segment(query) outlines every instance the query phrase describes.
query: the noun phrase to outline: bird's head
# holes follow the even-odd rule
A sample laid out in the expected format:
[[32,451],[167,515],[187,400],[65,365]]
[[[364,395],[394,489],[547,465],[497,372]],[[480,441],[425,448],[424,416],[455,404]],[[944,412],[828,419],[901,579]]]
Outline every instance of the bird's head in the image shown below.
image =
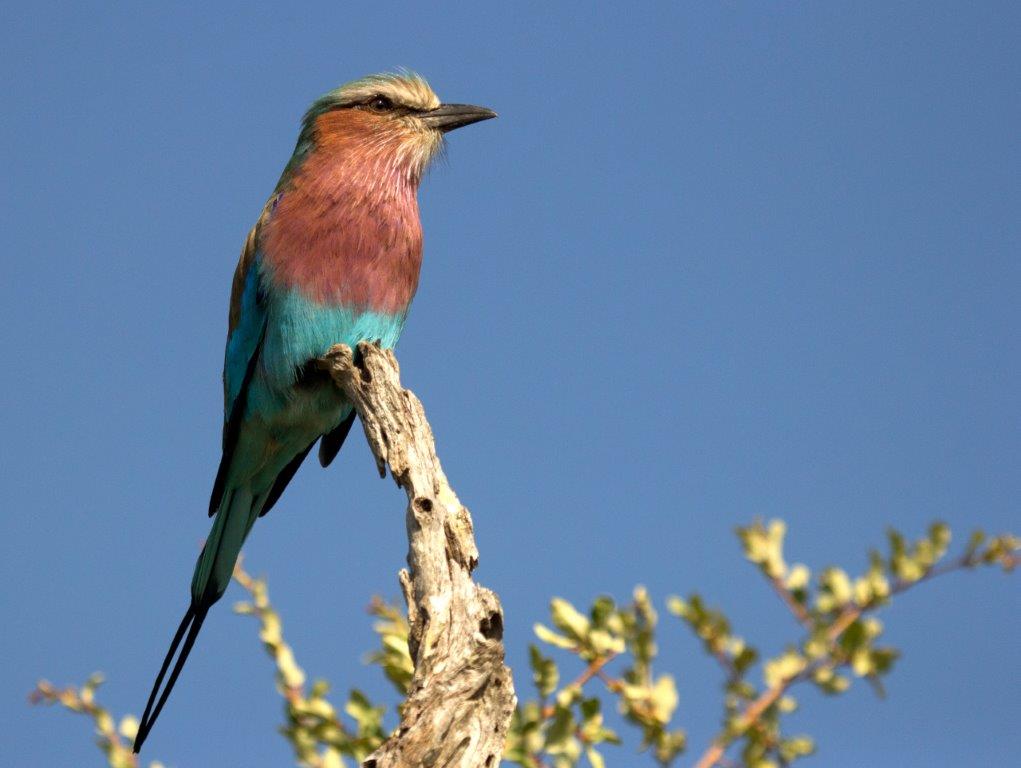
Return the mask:
[[373,172],[383,171],[417,183],[428,164],[442,146],[444,134],[457,128],[497,116],[491,109],[469,105],[442,103],[424,79],[410,71],[369,76],[346,84],[326,94],[314,102],[304,117],[302,139],[315,147],[316,151],[334,155],[345,162]]

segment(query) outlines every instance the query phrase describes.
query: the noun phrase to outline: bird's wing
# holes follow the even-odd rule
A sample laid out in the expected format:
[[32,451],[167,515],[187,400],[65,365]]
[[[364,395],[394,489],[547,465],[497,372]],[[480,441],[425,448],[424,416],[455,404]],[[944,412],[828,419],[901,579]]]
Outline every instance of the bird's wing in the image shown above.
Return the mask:
[[260,255],[258,244],[260,230],[267,216],[265,212],[248,234],[233,277],[231,294],[223,376],[225,402],[224,407],[225,432],[237,400],[248,381],[247,370],[252,359],[257,357],[267,316],[265,298],[259,269]]
[[353,408],[340,424],[330,432],[322,436],[318,453],[321,466],[327,468],[339,452],[351,428],[356,414]]
[[268,215],[268,207],[247,237],[233,278],[223,375],[224,395],[223,453],[211,495],[209,509],[210,516],[216,513],[223,495],[228,470],[246,408],[248,388],[257,363],[265,332],[267,315],[265,295],[261,282],[258,244],[259,232]]

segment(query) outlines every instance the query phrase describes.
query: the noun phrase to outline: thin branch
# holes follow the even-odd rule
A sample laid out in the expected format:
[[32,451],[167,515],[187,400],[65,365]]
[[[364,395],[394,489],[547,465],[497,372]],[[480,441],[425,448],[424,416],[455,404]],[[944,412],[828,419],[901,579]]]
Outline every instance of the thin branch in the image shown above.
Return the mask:
[[[565,690],[569,688],[576,687],[580,689],[594,677],[598,677],[609,685],[610,678],[607,678],[602,669],[611,661],[620,654],[612,652],[605,656],[602,656],[592,660],[581,674],[563,688]],[[556,705],[545,705],[541,711],[542,718],[547,719],[552,718],[556,712]]]
[[794,596],[778,577],[773,576],[768,579],[777,594],[796,618],[804,627],[810,631],[813,629],[813,621],[806,607],[795,599]]
[[[695,764],[694,768],[710,768],[720,765],[726,751],[733,742],[750,728],[755,727],[770,707],[777,703],[792,685],[810,679],[814,673],[828,664],[826,659],[810,665],[797,674],[783,680],[763,692],[747,706],[740,716],[734,729],[728,734],[719,734]],[[898,580],[890,587],[890,595],[902,593],[915,586],[932,578],[975,566],[981,559],[973,553],[966,553],[955,560],[931,567],[915,581]],[[830,644],[836,643],[846,630],[865,613],[880,607],[877,602],[861,606],[850,602],[836,616],[825,633]],[[786,591],[781,583],[779,591],[781,598]],[[812,618],[806,613],[809,628]]]
[[[735,729],[738,735],[744,732],[757,723],[767,709],[777,702],[798,677],[794,677],[783,681],[763,693],[749,705],[741,716],[738,727]],[[732,741],[718,737],[695,764],[695,768],[711,768],[717,765]]]
[[138,755],[133,753],[130,744],[137,722],[132,718],[126,718],[122,723],[122,729],[126,720],[132,724],[127,727],[126,742],[121,741],[122,732],[118,730],[110,713],[95,701],[95,690],[102,681],[102,675],[95,675],[80,689],[70,686],[60,689],[47,681],[40,681],[29,696],[29,703],[50,705],[59,704],[70,711],[86,715],[93,720],[98,738],[98,745],[107,757],[109,764],[132,768],[138,765]]
[[711,653],[714,659],[720,664],[727,676],[727,683],[735,681],[740,676],[732,658],[726,652],[721,649],[712,649]]
[[365,754],[383,740],[381,733],[373,744],[364,747],[358,734],[351,731],[341,720],[335,708],[320,694],[314,690],[310,693],[307,689],[305,671],[297,664],[291,647],[284,639],[280,618],[270,601],[266,581],[251,576],[243,567],[243,561],[240,557],[233,570],[233,579],[249,594],[251,602],[235,604],[235,612],[254,615],[261,624],[260,637],[267,653],[274,661],[277,669],[276,677],[278,689],[286,704],[286,726],[280,731],[293,747],[297,763],[315,768],[324,765],[326,753],[320,750],[320,745],[339,754]]

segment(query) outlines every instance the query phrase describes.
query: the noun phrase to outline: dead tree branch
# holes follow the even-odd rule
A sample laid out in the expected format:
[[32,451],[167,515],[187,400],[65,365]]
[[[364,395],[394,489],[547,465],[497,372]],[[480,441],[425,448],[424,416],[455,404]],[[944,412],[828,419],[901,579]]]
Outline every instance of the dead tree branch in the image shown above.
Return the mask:
[[392,352],[362,342],[356,360],[348,346],[336,345],[320,363],[355,407],[382,477],[388,465],[395,481],[407,494],[408,569],[398,574],[409,610],[410,650],[415,667],[411,689],[402,709],[401,725],[387,741],[363,762],[364,768],[407,768],[425,766],[457,768],[497,767],[516,702],[511,675],[504,661],[502,609],[496,594],[474,583],[471,575],[478,561],[471,517],[449,485],[436,454],[432,431],[418,397],[400,385],[398,362]]

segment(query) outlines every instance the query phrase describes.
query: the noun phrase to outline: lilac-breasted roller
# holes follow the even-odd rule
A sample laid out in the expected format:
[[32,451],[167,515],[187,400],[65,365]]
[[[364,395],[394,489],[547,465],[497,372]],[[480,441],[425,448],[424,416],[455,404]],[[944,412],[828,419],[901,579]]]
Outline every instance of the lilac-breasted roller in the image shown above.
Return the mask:
[[137,731],[133,750],[138,753],[172,690],[210,607],[219,600],[227,587],[242,546],[255,521],[271,509],[317,440],[319,460],[324,468],[336,457],[355,417],[352,407],[313,363],[333,345],[375,341],[388,348],[396,344],[418,284],[423,247],[416,192],[424,171],[443,143],[443,133],[496,116],[490,109],[460,104],[442,104],[423,78],[410,73],[372,75],[345,85],[316,100],[305,115],[295,151],[245,243],[233,278],[223,376],[225,400],[222,457],[212,490],[208,513],[215,518],[192,577],[190,602],[157,677]]

